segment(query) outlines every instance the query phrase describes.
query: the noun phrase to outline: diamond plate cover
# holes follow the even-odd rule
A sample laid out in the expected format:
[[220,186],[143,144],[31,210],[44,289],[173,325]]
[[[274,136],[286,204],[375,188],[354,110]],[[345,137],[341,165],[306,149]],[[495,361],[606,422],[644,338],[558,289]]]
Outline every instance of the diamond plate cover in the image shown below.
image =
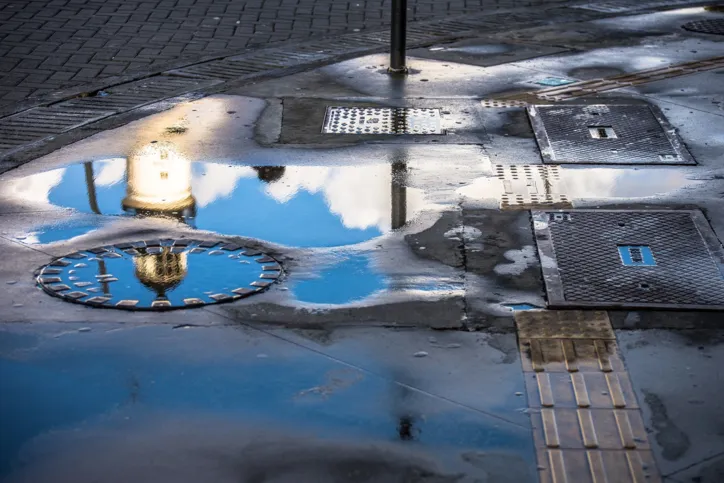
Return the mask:
[[[545,163],[616,164],[695,164],[694,160],[682,145],[673,128],[657,108],[647,105],[537,105],[528,107],[528,113]],[[606,133],[599,134],[603,129]]]
[[[605,307],[642,307],[724,309],[724,254],[720,243],[712,231],[702,213],[698,211],[658,211],[572,210],[567,212],[533,211],[534,226],[550,306]],[[617,247],[626,245],[649,246],[656,261],[656,266],[624,266]]]
[[394,135],[405,134],[445,134],[441,128],[440,109],[399,108],[347,107],[328,107],[322,132],[328,134],[390,134]]

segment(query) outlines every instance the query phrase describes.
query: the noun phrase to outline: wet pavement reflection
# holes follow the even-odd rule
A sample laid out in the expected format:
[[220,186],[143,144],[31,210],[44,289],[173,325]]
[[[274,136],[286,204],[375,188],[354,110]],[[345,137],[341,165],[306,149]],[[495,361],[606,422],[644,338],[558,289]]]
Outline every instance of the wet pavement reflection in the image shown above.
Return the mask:
[[[671,198],[684,189],[695,189],[704,187],[701,170],[689,168],[644,168],[630,167],[624,168],[559,166],[560,179],[556,182],[554,193],[565,195],[568,199],[583,202],[590,200],[622,200],[644,198]],[[502,179],[495,177],[481,177],[474,180],[469,184],[458,189],[459,193],[470,199],[493,199],[499,201],[506,193],[515,195],[519,193],[509,193]],[[527,191],[519,194],[529,196]],[[711,196],[716,196],[713,191]]]
[[372,257],[366,254],[351,254],[335,264],[324,268],[312,277],[299,277],[290,283],[290,290],[295,299],[301,302],[312,304],[345,304],[363,300],[390,287],[390,280],[374,267]]
[[156,241],[150,240],[145,242],[135,242],[77,252],[57,260],[42,269],[39,278],[40,285],[48,292],[71,301],[98,306],[112,306],[131,309],[190,307],[234,300],[252,295],[263,290],[280,277],[282,268],[273,258],[256,250],[247,250],[238,245],[186,240],[172,240]]
[[[399,179],[405,163],[396,163],[392,169],[387,164],[342,167],[300,166],[243,166],[184,161],[169,143],[153,143],[128,159],[117,158],[81,163],[5,182],[2,190],[20,202],[38,202],[100,215],[132,215],[172,219],[201,230],[260,239],[279,244],[297,247],[327,247],[357,244],[380,236],[402,226],[422,209],[423,197],[421,190],[409,189]],[[49,243],[84,234],[81,226],[71,231],[27,240],[37,243]],[[34,232],[47,232],[39,227]],[[94,228],[88,225],[86,233]]]
[[[236,328],[196,328],[95,326],[92,331],[65,325],[40,334],[23,331],[3,331],[0,352],[0,379],[5,397],[0,398],[0,421],[3,425],[0,476],[7,482],[44,481],[87,483],[94,481],[272,481],[364,481],[474,481],[487,476],[518,483],[532,481],[533,447],[527,426],[514,421],[528,419],[507,402],[525,402],[513,394],[524,386],[516,364],[500,364],[503,373],[513,375],[486,397],[484,380],[493,375],[456,367],[459,356],[499,358],[499,351],[476,342],[477,334],[440,334],[432,346],[425,333],[388,334],[391,344],[379,344],[379,331],[315,341],[315,334],[292,339]],[[449,379],[449,371],[469,373],[478,385],[465,378]],[[424,343],[431,355],[426,359],[412,356]]]

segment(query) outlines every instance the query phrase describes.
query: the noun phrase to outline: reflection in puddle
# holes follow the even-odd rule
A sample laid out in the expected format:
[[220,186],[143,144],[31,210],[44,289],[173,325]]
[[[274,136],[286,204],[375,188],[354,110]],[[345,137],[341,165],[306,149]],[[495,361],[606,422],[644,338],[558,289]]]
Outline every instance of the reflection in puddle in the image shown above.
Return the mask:
[[[566,195],[568,199],[627,199],[668,196],[685,187],[701,185],[703,181],[690,178],[692,172],[690,168],[639,168],[633,167],[615,168],[565,167],[560,169],[560,182],[557,186],[557,193]],[[482,177],[475,180],[470,184],[459,189],[458,193],[472,199],[501,199],[504,194],[529,196],[527,189],[525,193],[510,193],[506,191],[506,186],[502,180],[496,177]],[[538,190],[530,193],[545,193],[544,186],[532,186]]]
[[27,244],[49,244],[57,242],[70,240],[82,236],[87,235],[99,229],[105,225],[104,221],[97,219],[80,218],[80,219],[71,218],[71,219],[34,226],[33,230],[23,235],[13,237],[17,240]]
[[[6,182],[3,191],[22,202],[44,203],[102,215],[140,215],[175,219],[198,229],[265,240],[289,246],[306,247],[325,247],[357,244],[401,227],[421,210],[424,198],[419,190],[407,188],[404,183],[405,163],[358,166],[332,167],[308,166],[242,166],[186,161],[168,142],[150,143],[130,157],[82,163]],[[58,234],[52,241],[62,240]]]
[[[474,472],[466,480],[530,482],[513,467],[535,474],[535,454],[528,430],[487,414],[501,415],[518,422],[516,392],[524,389],[522,377],[501,363],[495,366],[507,376],[496,382],[498,391],[472,391],[490,380],[464,368],[470,377],[451,378],[448,373],[460,374],[460,357],[481,357],[495,361],[500,357],[474,338],[436,334],[441,346],[456,342],[456,350],[435,348],[434,365],[409,356],[428,344],[428,334],[412,335],[391,331],[356,331],[351,338],[312,329],[326,340],[286,343],[277,337],[254,334],[235,327],[175,330],[160,323],[129,329],[121,327],[78,333],[73,325],[66,335],[43,334],[34,340],[4,327],[0,371],[4,378],[0,414],[3,431],[3,450],[0,454],[0,480],[7,482],[74,482],[109,481],[108,474],[134,474],[136,481],[185,483],[206,481],[225,482],[423,481],[460,482],[462,473]],[[415,442],[395,443],[402,418],[411,420]],[[451,394],[464,403],[453,404],[428,394],[432,392]],[[483,465],[471,458],[494,457],[496,464]],[[412,382],[426,391],[406,389]],[[349,474],[362,474],[362,479],[349,480]]]
[[300,280],[291,284],[290,288],[297,301],[314,304],[345,304],[359,301],[388,288],[390,281],[373,268],[371,260],[366,255],[354,255],[320,272],[317,277]]
[[479,45],[451,46],[432,47],[428,50],[433,51],[441,51],[458,52],[476,55],[485,55],[500,54],[508,52],[512,50],[510,46],[501,44],[483,44]]
[[42,286],[48,291],[69,300],[96,305],[106,305],[127,308],[163,308],[202,305],[242,298],[265,289],[280,275],[281,267],[271,258],[256,251],[245,251],[241,246],[222,246],[218,243],[181,241],[141,242],[79,252],[43,268],[39,280]]

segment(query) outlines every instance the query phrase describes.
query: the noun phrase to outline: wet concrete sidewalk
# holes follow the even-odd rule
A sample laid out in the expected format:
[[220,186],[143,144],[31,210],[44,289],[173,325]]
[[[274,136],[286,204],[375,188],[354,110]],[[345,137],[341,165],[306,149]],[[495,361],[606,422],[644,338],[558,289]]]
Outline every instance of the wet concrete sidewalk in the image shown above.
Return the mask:
[[412,50],[408,77],[389,77],[383,55],[365,56],[276,79],[150,105],[127,116],[120,127],[77,132],[75,142],[0,175],[1,312],[0,389],[0,413],[3,481],[236,481],[717,482],[724,478],[724,424],[721,392],[723,277],[724,37],[700,31],[724,19],[717,9],[688,9],[519,30]]

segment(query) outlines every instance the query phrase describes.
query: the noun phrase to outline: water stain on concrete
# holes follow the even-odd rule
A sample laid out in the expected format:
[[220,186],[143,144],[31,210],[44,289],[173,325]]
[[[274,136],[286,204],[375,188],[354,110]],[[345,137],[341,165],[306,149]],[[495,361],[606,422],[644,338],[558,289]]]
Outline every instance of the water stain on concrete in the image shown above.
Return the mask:
[[655,432],[655,438],[657,442],[662,448],[662,455],[664,459],[671,461],[676,460],[684,456],[690,447],[690,441],[688,435],[678,428],[673,421],[669,418],[666,406],[658,395],[649,391],[643,390],[645,403],[648,405],[651,412],[651,423]]
[[518,359],[518,350],[516,341],[512,338],[502,334],[492,334],[485,341],[490,347],[499,351],[502,353],[502,359],[499,363],[506,364],[516,363]]

